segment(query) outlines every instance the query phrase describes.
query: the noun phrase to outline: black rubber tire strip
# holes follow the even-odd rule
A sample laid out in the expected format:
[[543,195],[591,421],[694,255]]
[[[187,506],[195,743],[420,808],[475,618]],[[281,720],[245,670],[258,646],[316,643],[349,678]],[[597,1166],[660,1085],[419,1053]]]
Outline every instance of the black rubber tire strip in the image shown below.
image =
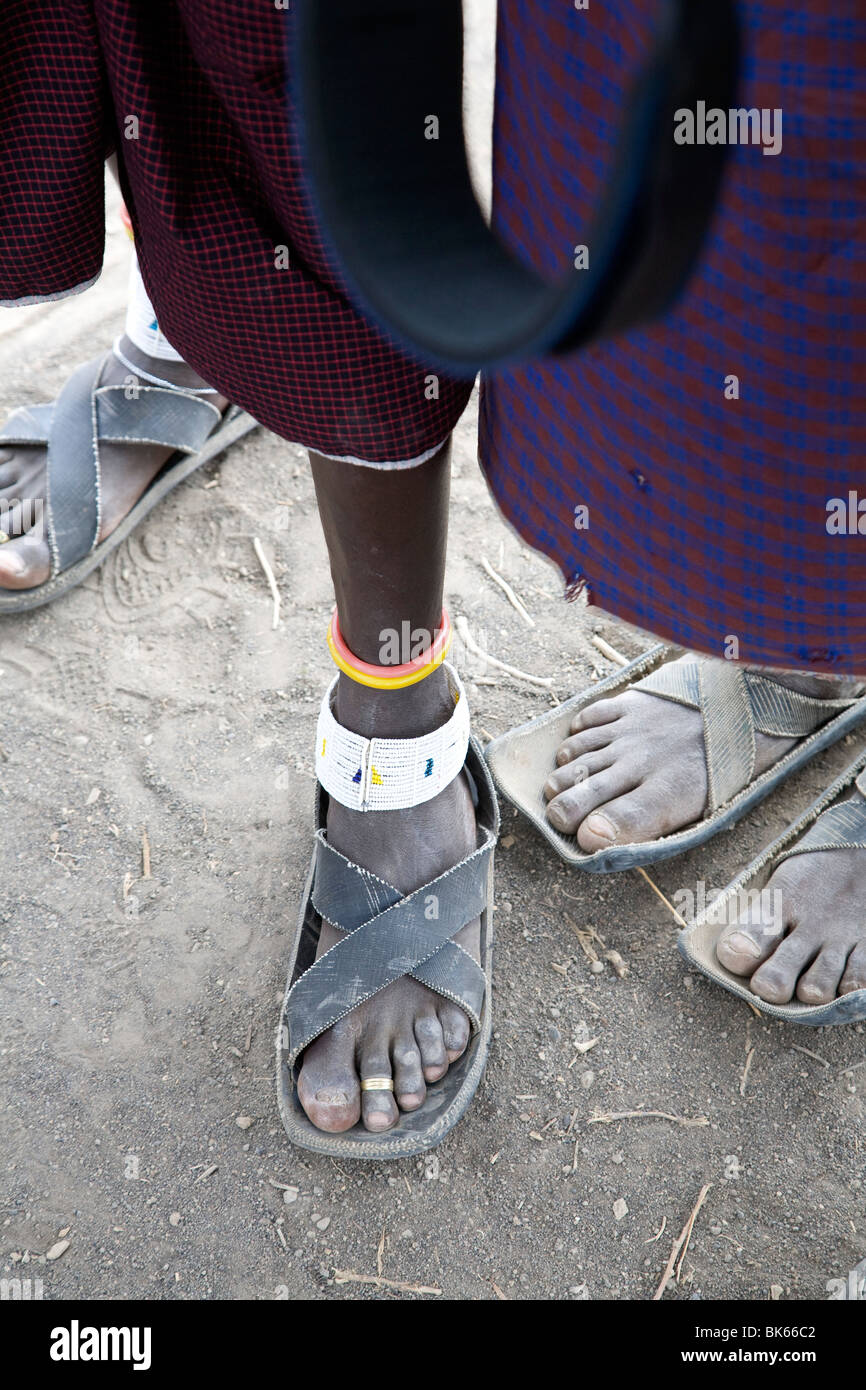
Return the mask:
[[[657,42],[627,100],[615,167],[589,235],[590,269],[573,271],[555,285],[515,258],[487,225],[472,189],[464,145],[462,78],[463,25],[461,0],[295,0],[288,16],[292,107],[312,206],[351,294],[367,316],[412,350],[458,375],[563,353],[653,319],[667,310],[681,292],[697,262],[717,201],[727,146],[675,144],[674,111],[698,104],[727,109],[736,103],[739,42],[735,0],[662,0]],[[427,116],[438,116],[439,139],[425,139]]]

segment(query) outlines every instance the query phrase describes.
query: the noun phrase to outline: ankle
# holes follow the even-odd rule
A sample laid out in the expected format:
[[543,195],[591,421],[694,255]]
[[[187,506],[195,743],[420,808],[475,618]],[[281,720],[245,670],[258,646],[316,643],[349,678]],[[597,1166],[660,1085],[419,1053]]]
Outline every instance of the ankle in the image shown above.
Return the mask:
[[344,727],[366,738],[412,738],[431,732],[446,722],[454,711],[454,702],[449,690],[447,672],[440,666],[422,681],[400,690],[384,691],[362,685],[343,674],[339,676],[335,715]]

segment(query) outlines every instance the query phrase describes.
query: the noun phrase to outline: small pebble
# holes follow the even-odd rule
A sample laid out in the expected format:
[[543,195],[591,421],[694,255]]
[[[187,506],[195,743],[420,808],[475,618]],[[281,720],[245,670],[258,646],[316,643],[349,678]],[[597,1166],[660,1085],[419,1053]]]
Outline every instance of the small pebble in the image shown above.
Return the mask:
[[595,1073],[591,1070],[587,1070],[581,1074],[580,1080],[582,1088],[589,1089],[594,1084],[595,1078]]
[[255,1122],[254,1117],[241,1115],[237,1117],[235,1122],[237,1126],[243,1130],[246,1130],[252,1126]]
[[603,973],[604,969],[603,961],[595,960],[590,962],[590,972],[596,975]]
[[627,1215],[629,1210],[626,1201],[621,1198],[616,1200],[613,1206],[613,1213],[616,1220],[620,1221]]
[[170,1214],[169,1219],[169,1223],[174,1227],[178,1226],[181,1220],[181,1214],[176,1211]]
[[326,1231],[331,1223],[331,1219],[329,1217],[325,1217],[316,1222],[317,1228],[320,1232]]
[[299,1191],[297,1188],[291,1187],[284,1190],[283,1195],[284,1204],[289,1205],[294,1203],[298,1200]]

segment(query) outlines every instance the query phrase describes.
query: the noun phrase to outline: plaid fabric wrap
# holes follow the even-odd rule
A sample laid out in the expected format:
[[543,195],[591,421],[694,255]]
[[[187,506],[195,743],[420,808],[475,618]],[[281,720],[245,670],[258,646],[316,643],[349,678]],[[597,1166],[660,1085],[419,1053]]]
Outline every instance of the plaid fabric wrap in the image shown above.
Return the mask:
[[[556,561],[573,593],[586,585],[592,603],[687,647],[790,667],[866,673],[866,285],[866,11],[861,0],[815,5],[809,0],[745,0],[741,7],[746,51],[741,106],[783,110],[783,149],[775,156],[745,144],[734,147],[714,232],[686,296],[660,324],[566,359],[504,373],[483,386],[481,458],[497,502],[525,540]],[[582,243],[611,157],[623,84],[646,44],[653,8],[614,0],[580,11],[560,0],[500,0],[494,219],[516,252],[543,271],[563,272]],[[839,531],[841,508],[827,514],[831,498],[847,503],[847,528]],[[725,399],[725,380],[738,377],[739,399]]]
[[103,161],[114,147],[120,155],[125,195],[132,217],[143,277],[168,340],[206,379],[276,433],[324,453],[386,463],[416,458],[444,441],[469,400],[469,385],[452,381],[397,350],[349,306],[338,277],[330,267],[302,195],[297,154],[286,112],[284,45],[285,8],[263,0],[63,0],[1,0],[0,11],[0,301],[54,296],[86,284],[100,273],[104,241]]

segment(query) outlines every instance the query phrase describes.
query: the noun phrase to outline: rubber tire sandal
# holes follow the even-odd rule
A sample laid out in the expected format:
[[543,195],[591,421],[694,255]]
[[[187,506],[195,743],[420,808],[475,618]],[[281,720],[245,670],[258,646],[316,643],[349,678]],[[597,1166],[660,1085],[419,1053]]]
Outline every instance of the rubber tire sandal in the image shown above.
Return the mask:
[[[230,406],[224,414],[202,396],[176,388],[139,385],[133,398],[125,384],[99,386],[109,353],[77,368],[54,402],[16,409],[0,431],[0,447],[21,445],[46,447],[48,451],[45,520],[51,556],[51,577],[42,585],[29,590],[0,592],[0,614],[12,614],[40,607],[80,584],[174,487],[258,425],[256,421],[239,407]],[[100,543],[100,444],[104,443],[159,444],[175,451],[118,527]]]
[[[493,856],[500,823],[495,791],[479,745],[470,737],[463,764],[475,801],[478,836],[476,848],[454,867],[406,896],[371,872],[353,863],[327,843],[326,832],[328,794],[319,783],[316,799],[316,836],[311,866],[302,901],[277,1040],[278,1103],[286,1132],[296,1146],[336,1157],[380,1160],[418,1155],[440,1143],[467,1110],[480,1082],[487,1060],[492,1026],[491,983],[493,936]],[[306,1046],[359,1004],[406,974],[463,1008],[471,1023],[471,1037],[466,1049],[438,1082],[428,1084],[425,1103],[417,1111],[401,1113],[396,1126],[382,1133],[369,1132],[361,1123],[338,1135],[316,1129],[301,1106],[296,1085]],[[477,915],[481,921],[480,965],[451,937]],[[323,918],[348,934],[316,961],[316,954]],[[412,739],[392,742],[411,746]]]
[[795,1000],[781,1006],[766,1002],[751,991],[745,978],[731,974],[717,959],[714,946],[730,919],[729,906],[743,893],[763,890],[772,872],[786,859],[797,854],[845,848],[866,849],[866,800],[856,797],[841,801],[836,798],[853,785],[866,798],[866,753],[865,749],[838,779],[817,799],[733,881],[680,934],[677,946],[685,960],[718,984],[748,1002],[752,1007],[773,1018],[810,1026],[825,1026],[866,1020],[866,988],[857,990],[820,1005],[807,1005]]
[[[866,718],[866,699],[820,700],[800,694],[732,663],[697,659],[673,667],[669,662],[680,653],[662,643],[595,686],[491,742],[484,752],[499,791],[518,808],[567,862],[589,872],[615,872],[664,860],[699,846],[724,829],[729,828],[793,772]],[[555,764],[555,752],[568,737],[576,713],[599,699],[612,697],[632,687],[702,711],[708,778],[709,809],[696,823],[656,840],[606,848],[592,853],[581,852],[576,837],[559,832],[547,819],[543,787]],[[765,772],[754,776],[755,731],[798,738],[798,742]]]

